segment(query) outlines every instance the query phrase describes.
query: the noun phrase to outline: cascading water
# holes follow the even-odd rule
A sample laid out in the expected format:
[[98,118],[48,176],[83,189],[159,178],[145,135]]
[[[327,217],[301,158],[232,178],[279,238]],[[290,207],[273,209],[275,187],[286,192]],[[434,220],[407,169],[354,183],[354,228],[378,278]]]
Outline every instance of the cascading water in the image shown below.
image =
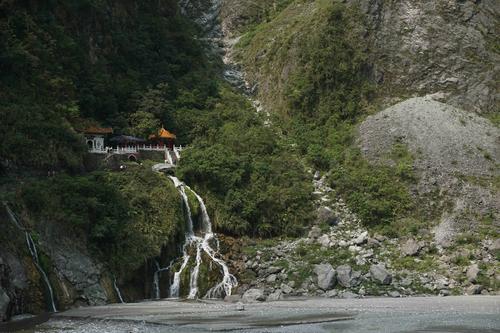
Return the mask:
[[50,307],[52,312],[57,312],[57,309],[55,305],[53,290],[47,275],[40,264],[39,260],[38,251],[35,243],[31,235],[19,222],[17,218],[6,202],[2,202],[11,220],[17,228],[25,233],[25,237],[28,249],[31,256],[33,260],[35,266],[39,272],[43,280],[47,290],[50,301]]
[[168,164],[172,165],[174,164],[172,158],[172,156],[171,156],[169,151],[167,149],[165,152],[166,160],[167,163],[168,161]]
[[114,278],[114,280],[113,285],[118,298],[121,303],[126,303],[123,298],[122,296],[119,288],[116,281],[116,278]]
[[[180,278],[182,273],[185,269],[191,257],[188,251],[190,247],[196,248],[195,265],[191,272],[188,298],[193,299],[197,297],[199,292],[198,285],[200,267],[203,261],[202,255],[204,253],[214,262],[220,267],[223,276],[222,281],[210,289],[205,296],[207,298],[213,298],[222,297],[225,295],[231,295],[232,290],[237,284],[237,279],[229,271],[227,264],[221,259],[217,257],[217,252],[210,246],[210,241],[216,239],[213,232],[209,216],[204,202],[200,196],[177,178],[173,176],[169,176],[180,193],[187,212],[188,231],[186,233],[186,239],[183,248],[183,257],[180,269],[174,273],[174,277],[170,292],[170,297],[179,297],[180,285]],[[202,227],[201,229],[202,237],[195,235],[193,229],[193,222],[187,194],[185,188],[193,193],[197,199],[202,213]]]
[[169,265],[167,267],[161,268],[158,262],[156,260],[155,262],[156,266],[156,270],[153,275],[153,297],[156,299],[160,299],[160,273],[170,270],[174,262],[175,261],[171,261]]

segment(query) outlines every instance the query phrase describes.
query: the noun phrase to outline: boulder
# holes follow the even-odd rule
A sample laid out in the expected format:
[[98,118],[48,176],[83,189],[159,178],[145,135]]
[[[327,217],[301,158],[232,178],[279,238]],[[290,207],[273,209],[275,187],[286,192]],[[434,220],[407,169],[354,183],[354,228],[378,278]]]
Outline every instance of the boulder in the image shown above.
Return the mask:
[[280,289],[281,289],[283,293],[288,294],[292,293],[293,289],[292,287],[286,284],[282,283],[280,287]]
[[276,290],[276,291],[272,293],[267,297],[267,301],[277,301],[282,299],[283,297],[283,292],[279,289]]
[[401,296],[401,294],[397,291],[389,291],[388,294],[389,297],[396,298],[400,298]]
[[274,274],[278,273],[282,271],[282,268],[280,267],[272,266],[267,269],[266,274]]
[[330,245],[330,239],[328,235],[327,234],[323,234],[322,236],[317,239],[318,243],[319,243],[324,247],[329,247]]
[[364,231],[356,237],[353,241],[354,244],[357,245],[361,245],[367,242],[368,238],[368,231]]
[[471,285],[466,289],[466,293],[469,295],[474,295],[481,294],[481,292],[483,289],[482,285]]
[[242,297],[242,301],[245,302],[249,303],[254,302],[261,302],[266,300],[266,297],[263,290],[261,289],[257,289],[253,288],[255,289],[250,289],[245,292]]
[[241,295],[235,294],[231,295],[229,295],[225,296],[224,301],[229,303],[233,303],[240,302],[241,300]]
[[388,285],[391,284],[392,280],[392,275],[386,270],[385,265],[381,264],[377,264],[379,265],[372,265],[370,268],[370,273],[372,278],[382,284]]
[[408,239],[405,243],[401,245],[401,250],[404,255],[409,256],[415,256],[418,254],[422,247],[422,245],[415,240],[411,238],[412,239]]
[[329,264],[320,264],[315,266],[314,271],[317,277],[317,283],[318,287],[324,290],[327,290],[332,289],[336,282],[336,273],[332,266]]
[[500,251],[500,238],[499,238],[492,242],[492,243],[488,248],[489,250],[493,252],[498,251]]
[[319,227],[315,226],[313,226],[309,232],[308,237],[308,238],[315,239],[321,236],[321,229]]
[[349,299],[360,298],[358,297],[360,296],[355,293],[349,291],[345,291],[340,294],[340,297],[345,299]]
[[470,265],[467,270],[466,275],[469,282],[473,283],[477,281],[478,273],[479,275],[480,270],[477,264],[472,264],[474,265]]
[[7,312],[10,301],[10,299],[9,297],[1,287],[0,288],[0,322],[5,320],[6,318],[7,320]]
[[325,223],[331,226],[335,226],[338,222],[338,218],[334,212],[331,208],[324,206],[322,206],[318,209],[317,214],[317,222],[320,223]]
[[277,278],[277,275],[276,274],[272,274],[270,275],[266,278],[266,282],[271,283],[272,283],[276,282]]
[[353,271],[351,267],[348,265],[341,265],[336,268],[337,274],[337,281],[338,281],[340,285],[347,288],[355,286],[359,284],[359,278],[361,274],[362,273]]

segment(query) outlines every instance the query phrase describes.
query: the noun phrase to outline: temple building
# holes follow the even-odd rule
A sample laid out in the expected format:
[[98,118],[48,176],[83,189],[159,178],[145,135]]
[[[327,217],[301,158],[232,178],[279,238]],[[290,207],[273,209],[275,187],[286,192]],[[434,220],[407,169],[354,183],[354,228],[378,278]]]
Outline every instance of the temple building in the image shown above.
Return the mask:
[[84,135],[89,151],[105,151],[105,137],[113,133],[113,129],[109,127],[105,128],[95,126],[91,126],[82,130]]
[[170,132],[162,127],[156,134],[153,134],[149,136],[149,140],[162,147],[165,146],[172,150],[174,146],[175,138],[176,140],[176,135]]

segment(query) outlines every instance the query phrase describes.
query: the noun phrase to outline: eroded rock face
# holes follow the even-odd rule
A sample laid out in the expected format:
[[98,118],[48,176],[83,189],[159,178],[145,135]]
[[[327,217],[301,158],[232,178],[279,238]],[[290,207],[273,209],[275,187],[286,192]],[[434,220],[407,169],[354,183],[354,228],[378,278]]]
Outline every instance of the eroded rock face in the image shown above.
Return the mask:
[[336,282],[336,273],[332,266],[329,264],[320,264],[315,266],[314,271],[316,275],[318,287],[324,290],[328,290],[334,287],[334,286]]
[[415,1],[349,0],[359,5],[369,21],[372,54],[375,65],[374,78],[379,84],[413,93],[423,94],[443,92],[444,100],[456,106],[478,112],[494,112],[498,107],[499,96],[495,81],[500,69],[499,54],[492,49],[494,39],[499,33],[498,18],[500,14],[500,2],[494,0],[478,1],[471,0],[463,1]]

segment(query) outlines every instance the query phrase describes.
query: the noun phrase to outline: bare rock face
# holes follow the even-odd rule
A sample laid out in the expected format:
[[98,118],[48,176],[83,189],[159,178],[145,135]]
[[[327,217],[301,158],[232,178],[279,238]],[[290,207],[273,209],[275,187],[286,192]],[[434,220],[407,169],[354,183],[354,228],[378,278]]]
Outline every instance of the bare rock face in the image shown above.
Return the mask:
[[495,80],[500,70],[499,53],[494,51],[493,42],[499,34],[498,18],[500,14],[500,2],[492,0],[480,1],[469,0],[461,1],[415,1],[351,0],[348,2],[358,4],[367,17],[369,24],[372,54],[375,65],[374,79],[380,84],[390,88],[396,88],[398,92],[404,91],[421,95],[430,93],[443,92],[443,99],[450,104],[477,112],[494,112],[498,110],[499,94]]
[[[444,247],[451,243],[458,232],[472,232],[482,218],[493,212],[500,212],[500,194],[491,181],[481,182],[480,179],[491,179],[499,175],[498,166],[500,162],[500,129],[496,127],[488,120],[471,112],[464,111],[443,103],[433,100],[431,96],[408,99],[367,118],[359,127],[359,144],[365,157],[372,163],[391,165],[396,163],[389,157],[396,144],[404,144],[415,161],[413,167],[418,179],[414,189],[416,195],[426,200],[428,212],[440,206],[441,217],[440,222],[434,230],[435,242]],[[495,225],[500,225],[500,215],[494,213],[493,219]]]

